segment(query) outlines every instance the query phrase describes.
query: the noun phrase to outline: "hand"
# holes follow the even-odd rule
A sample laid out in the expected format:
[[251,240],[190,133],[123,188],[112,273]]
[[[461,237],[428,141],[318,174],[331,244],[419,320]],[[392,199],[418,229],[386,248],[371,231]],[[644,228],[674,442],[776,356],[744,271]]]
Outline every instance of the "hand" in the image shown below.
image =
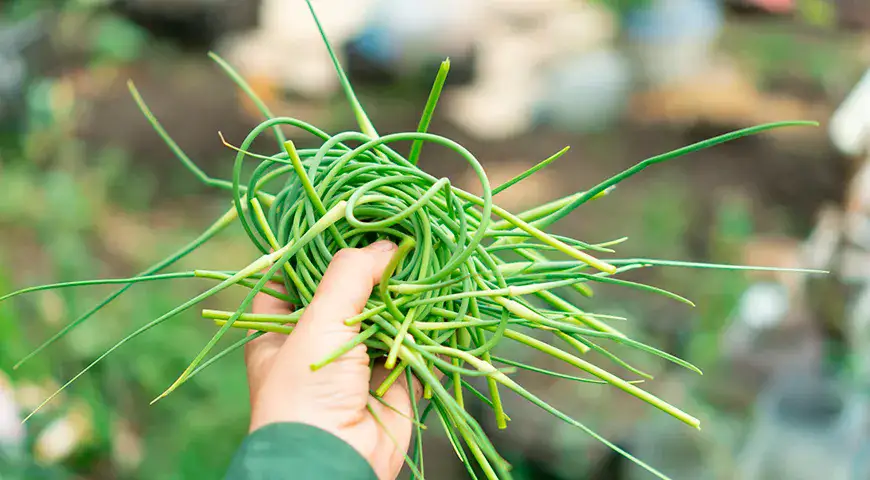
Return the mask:
[[[384,401],[402,413],[398,413],[370,397],[369,391],[378,387],[388,373],[382,365],[370,370],[365,345],[360,345],[317,371],[311,371],[310,365],[319,361],[352,339],[359,331],[359,326],[346,326],[344,320],[360,313],[396,249],[395,244],[382,240],[362,249],[344,249],[335,255],[317,289],[313,298],[290,335],[268,333],[247,344],[245,356],[248,374],[252,412],[250,430],[255,430],[268,424],[282,422],[300,422],[320,428],[337,436],[352,446],[369,462],[380,479],[395,479],[401,470],[411,437],[412,425],[409,419],[412,414],[409,391],[404,374],[383,397]],[[261,294],[254,300],[254,313],[290,314],[290,307],[271,296]],[[366,408],[368,404],[374,410],[389,435]],[[284,286],[270,285],[278,290]]]

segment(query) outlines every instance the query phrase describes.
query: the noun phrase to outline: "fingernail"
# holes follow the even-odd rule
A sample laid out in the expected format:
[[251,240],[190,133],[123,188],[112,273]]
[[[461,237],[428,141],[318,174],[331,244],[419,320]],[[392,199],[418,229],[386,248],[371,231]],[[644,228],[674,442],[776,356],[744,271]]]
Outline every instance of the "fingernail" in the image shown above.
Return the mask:
[[369,245],[369,248],[380,251],[387,252],[391,251],[396,249],[397,247],[394,243],[388,240],[380,240],[376,242]]

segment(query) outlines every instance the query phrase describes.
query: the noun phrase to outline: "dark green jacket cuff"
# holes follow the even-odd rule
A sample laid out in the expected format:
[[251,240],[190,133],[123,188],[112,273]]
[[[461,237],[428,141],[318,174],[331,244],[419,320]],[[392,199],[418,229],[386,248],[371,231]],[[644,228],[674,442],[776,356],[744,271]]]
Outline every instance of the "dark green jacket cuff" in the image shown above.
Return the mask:
[[337,437],[321,429],[301,423],[279,423],[265,426],[251,433],[244,441],[234,457],[225,480],[321,480],[325,479],[342,480],[377,480],[376,475],[367,461],[352,447]]

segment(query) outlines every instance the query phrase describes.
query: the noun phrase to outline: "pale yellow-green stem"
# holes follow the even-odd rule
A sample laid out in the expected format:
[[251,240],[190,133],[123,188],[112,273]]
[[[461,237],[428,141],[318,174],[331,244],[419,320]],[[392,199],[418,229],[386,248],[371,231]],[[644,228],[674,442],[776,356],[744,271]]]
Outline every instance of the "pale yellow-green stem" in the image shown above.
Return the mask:
[[[292,326],[261,322],[239,321],[235,321],[232,326],[234,328],[249,330],[254,330],[271,333],[276,333],[288,335],[294,330]],[[215,319],[214,324],[220,327],[226,324],[228,320],[219,320]]]
[[400,362],[396,367],[391,370],[389,374],[375,391],[375,395],[379,397],[383,397],[389,389],[395,382],[404,372],[408,365],[404,362]]
[[[251,200],[252,209],[259,224],[265,233],[269,244],[275,250],[280,249],[277,239],[274,234],[269,225],[264,212],[256,198]],[[301,280],[293,269],[289,262],[282,265],[285,272],[296,287],[299,294],[304,296],[306,301],[310,303],[311,296]]]

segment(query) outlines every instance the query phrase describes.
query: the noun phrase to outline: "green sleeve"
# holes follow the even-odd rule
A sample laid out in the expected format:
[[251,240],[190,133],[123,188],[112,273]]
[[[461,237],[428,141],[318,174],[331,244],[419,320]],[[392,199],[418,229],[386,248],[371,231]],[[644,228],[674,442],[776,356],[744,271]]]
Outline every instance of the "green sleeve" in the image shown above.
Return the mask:
[[378,480],[368,462],[352,447],[337,437],[321,429],[301,423],[279,423],[267,425],[253,432],[245,439],[234,457],[225,480],[321,480],[325,479],[344,480]]

